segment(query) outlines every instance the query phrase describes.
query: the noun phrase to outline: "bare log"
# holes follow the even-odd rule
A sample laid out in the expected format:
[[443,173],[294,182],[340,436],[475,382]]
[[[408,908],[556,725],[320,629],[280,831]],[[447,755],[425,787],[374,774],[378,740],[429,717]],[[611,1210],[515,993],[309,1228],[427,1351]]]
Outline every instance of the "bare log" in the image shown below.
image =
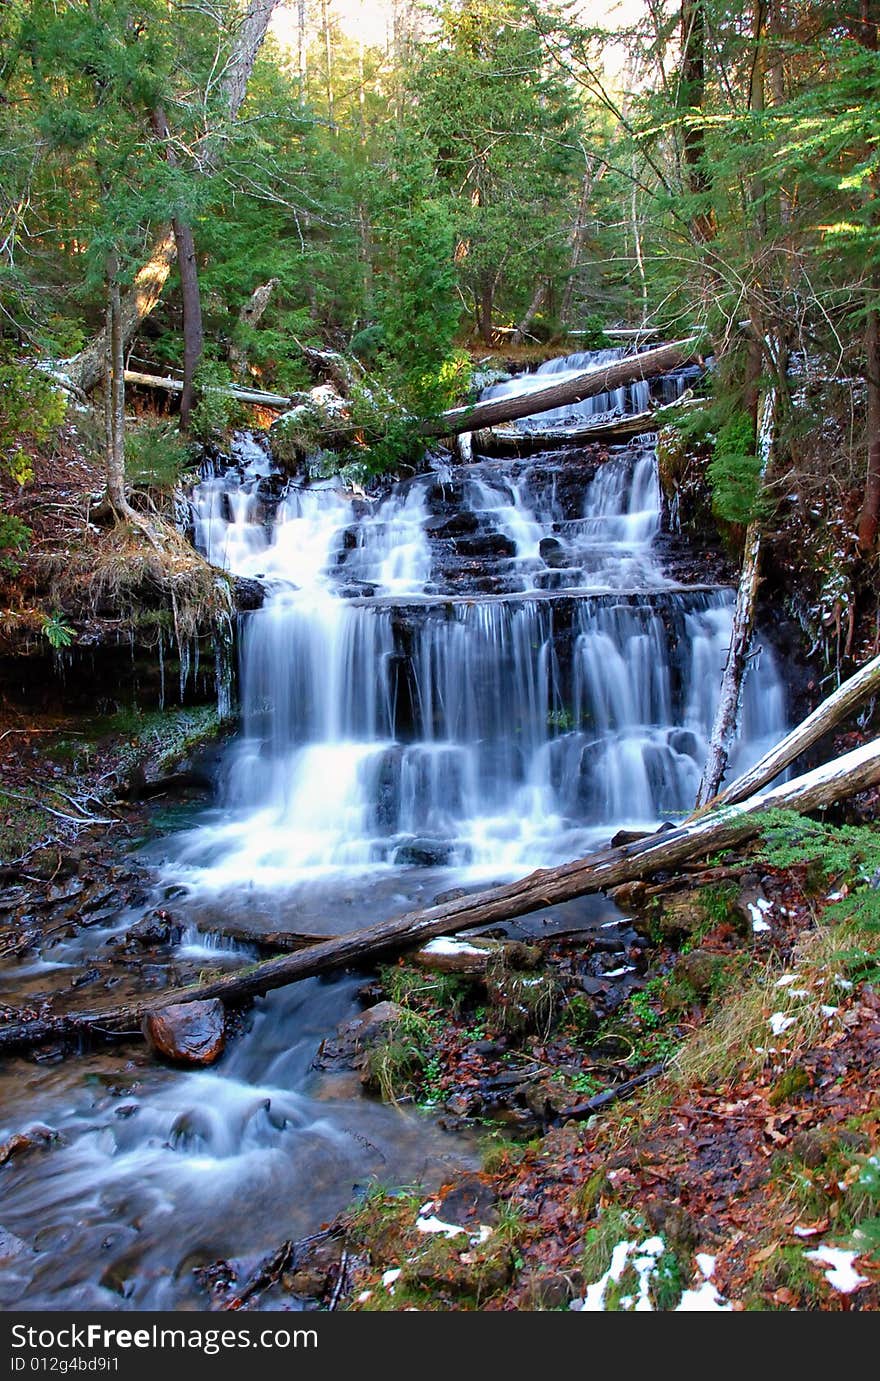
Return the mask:
[[396,950],[418,946],[440,935],[501,923],[559,903],[673,869],[693,857],[739,844],[759,834],[764,811],[783,808],[803,812],[817,810],[880,783],[880,738],[821,767],[739,804],[711,811],[681,826],[617,848],[607,848],[554,869],[540,870],[514,882],[408,914],[318,944],[293,954],[278,956],[244,970],[116,1008],[69,1013],[6,1025],[0,1032],[0,1049],[27,1047],[46,1041],[80,1036],[138,1036],[142,1018],[169,1005],[218,998],[229,1004],[241,1003],[298,980],[367,961]]
[[803,721],[756,763],[711,801],[713,807],[731,804],[744,800],[764,787],[797,758],[872,696],[880,693],[880,655],[867,663],[828,697]]
[[472,446],[479,454],[496,455],[525,455],[562,446],[574,446],[597,440],[623,439],[656,429],[655,413],[646,412],[617,418],[578,428],[551,428],[544,430],[523,430],[514,426],[483,429],[472,434]]
[[606,367],[584,372],[564,381],[533,392],[494,399],[468,406],[452,409],[422,423],[422,435],[433,437],[453,436],[466,431],[473,431],[561,407],[572,405],[599,394],[612,391],[626,384],[656,377],[700,358],[697,336],[626,357]]
[[[231,396],[243,402],[272,408],[283,409],[288,408],[293,400],[288,396],[234,386],[218,387],[216,392]],[[124,374],[125,382],[170,392],[182,393],[184,386],[183,379],[167,376],[161,376],[127,369]]]
[[[240,310],[238,320],[240,327],[252,329],[258,325],[267,308],[272,295],[280,281],[276,276],[256,288]],[[228,347],[228,357],[235,373],[239,376],[243,375],[247,363],[245,351],[233,340]]]

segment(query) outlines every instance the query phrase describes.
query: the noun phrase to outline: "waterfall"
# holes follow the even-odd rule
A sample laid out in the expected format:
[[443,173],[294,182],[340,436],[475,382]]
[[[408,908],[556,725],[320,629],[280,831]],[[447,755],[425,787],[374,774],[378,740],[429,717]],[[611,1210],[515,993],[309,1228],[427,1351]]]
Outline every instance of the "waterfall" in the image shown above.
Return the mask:
[[[473,876],[508,876],[571,859],[623,825],[645,829],[692,807],[707,745],[731,624],[732,591],[673,587],[652,553],[661,513],[652,439],[641,438],[591,469],[562,452],[528,461],[479,461],[450,473],[418,476],[371,503],[330,482],[280,491],[260,451],[223,476],[210,475],[193,495],[197,541],[237,574],[261,577],[269,590],[266,606],[246,617],[240,643],[242,729],[221,774],[222,817],[194,832],[180,847],[180,879],[198,890],[246,884],[274,888],[332,876],[413,866],[453,866]],[[785,730],[784,701],[772,651],[766,647],[748,672],[736,769]],[[553,363],[529,378],[601,364],[619,352],[594,352]]]

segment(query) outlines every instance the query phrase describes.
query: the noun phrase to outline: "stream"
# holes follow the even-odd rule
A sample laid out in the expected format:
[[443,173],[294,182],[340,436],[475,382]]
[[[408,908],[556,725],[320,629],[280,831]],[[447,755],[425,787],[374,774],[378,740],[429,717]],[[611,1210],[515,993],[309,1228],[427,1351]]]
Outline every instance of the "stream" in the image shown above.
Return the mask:
[[[252,962],[255,953],[223,936],[237,917],[253,930],[338,934],[431,902],[451,888],[484,885],[577,857],[622,828],[644,829],[689,810],[696,795],[730,630],[733,591],[722,587],[684,587],[667,577],[655,552],[662,508],[652,436],[610,448],[607,460],[577,448],[433,469],[396,485],[375,501],[328,481],[303,486],[278,475],[257,439],[242,435],[230,467],[207,474],[192,495],[193,540],[213,563],[264,585],[265,605],[240,619],[240,730],[220,756],[213,802],[143,852],[156,881],[148,906],[168,906],[182,930],[167,959],[190,970]],[[321,1073],[312,1066],[321,1039],[360,1009],[361,976],[305,981],[259,1000],[216,1067],[195,1073],[164,1068],[139,1045],[89,1053],[59,1063],[9,1060],[0,1075],[1,1141],[39,1119],[59,1135],[53,1145],[0,1169],[0,1302],[6,1309],[205,1309],[192,1269],[224,1257],[252,1263],[283,1240],[310,1234],[375,1182],[433,1188],[458,1167],[479,1163],[473,1136],[442,1129],[435,1115],[364,1098],[355,1075]],[[758,757],[786,728],[785,689],[767,644],[749,666],[733,774]],[[549,419],[555,427],[675,399],[689,379],[680,373],[599,398]],[[142,907],[22,960],[20,966],[80,966],[145,913]],[[549,373],[602,365],[607,351],[569,357],[494,390],[541,386]],[[614,911],[594,897],[568,904],[565,921],[589,927]],[[518,933],[544,933],[559,917],[544,915],[518,922]]]

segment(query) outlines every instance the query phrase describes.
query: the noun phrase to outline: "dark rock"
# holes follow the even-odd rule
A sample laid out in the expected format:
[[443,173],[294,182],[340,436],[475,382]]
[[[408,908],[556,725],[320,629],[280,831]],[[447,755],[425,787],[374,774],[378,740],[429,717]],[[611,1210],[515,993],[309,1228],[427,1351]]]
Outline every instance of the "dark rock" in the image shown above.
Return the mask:
[[448,1111],[460,1118],[466,1118],[476,1116],[482,1111],[484,1104],[483,1100],[479,1093],[473,1090],[460,1090],[448,1098],[445,1105]]
[[497,1196],[491,1185],[475,1173],[457,1177],[454,1187],[441,1194],[437,1216],[444,1222],[454,1222],[462,1228],[475,1229],[482,1222],[491,1225],[497,1223]]
[[454,544],[456,552],[461,556],[483,558],[500,558],[511,557],[516,554],[516,543],[504,534],[495,532],[486,532],[467,537],[457,538]]
[[225,1017],[223,1005],[217,998],[204,1001],[174,1004],[147,1014],[141,1025],[147,1042],[154,1052],[171,1061],[202,1066],[213,1063],[222,1053],[225,1042]]
[[568,566],[570,558],[563,545],[556,537],[545,537],[540,540],[539,549],[540,555],[545,564],[552,569],[562,569]]
[[466,536],[475,533],[479,527],[479,520],[473,512],[466,509],[449,517],[441,517],[430,519],[424,526],[424,530],[429,537],[437,539],[448,539]]
[[454,860],[456,852],[455,844],[450,841],[425,839],[417,839],[398,847],[393,860],[396,865],[404,865],[430,867],[437,866],[447,866]]
[[23,1155],[38,1149],[42,1150],[60,1141],[59,1133],[44,1123],[33,1123],[20,1133],[16,1133],[0,1146],[0,1166],[14,1157],[18,1159]]
[[385,1040],[402,1015],[402,1009],[392,1002],[383,1001],[361,1013],[357,1018],[341,1024],[334,1035],[323,1040],[313,1062],[315,1068],[327,1071],[360,1069],[364,1066],[369,1049]]
[[232,576],[232,583],[233,597],[235,608],[240,612],[250,612],[261,608],[265,601],[265,588],[259,580],[238,576]]
[[805,1130],[796,1134],[791,1140],[791,1149],[794,1156],[798,1159],[809,1169],[816,1169],[824,1163],[833,1149],[834,1143],[831,1136],[820,1130]]
[[549,1079],[526,1083],[522,1090],[522,1095],[526,1106],[536,1117],[549,1120],[555,1117],[567,1103],[565,1092],[560,1084]]
[[583,1277],[578,1271],[569,1275],[555,1273],[537,1276],[533,1275],[527,1277],[524,1284],[532,1309],[545,1311],[563,1309],[582,1292],[584,1283]]
[[704,949],[695,949],[687,953],[680,955],[676,960],[673,971],[675,978],[690,988],[697,997],[705,998],[712,990],[725,967],[725,960],[723,956]]
[[124,937],[124,942],[134,942],[137,946],[150,947],[156,945],[173,944],[178,942],[183,932],[183,927],[164,911],[156,911],[142,919],[129,928]]

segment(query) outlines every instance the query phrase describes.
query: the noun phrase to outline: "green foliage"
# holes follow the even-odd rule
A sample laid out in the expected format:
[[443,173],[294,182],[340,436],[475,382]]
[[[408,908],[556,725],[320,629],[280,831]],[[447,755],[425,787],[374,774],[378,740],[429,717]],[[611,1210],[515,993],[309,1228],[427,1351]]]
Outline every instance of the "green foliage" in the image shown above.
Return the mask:
[[844,883],[850,889],[848,895],[835,900],[825,913],[830,921],[850,920],[872,931],[880,928],[880,833],[872,826],[835,826],[787,811],[771,811],[764,816],[762,857],[773,866],[783,868],[805,865],[814,869],[827,885],[833,882],[838,891]]
[[204,444],[223,442],[241,412],[239,403],[224,390],[232,384],[232,376],[228,367],[207,358],[199,366],[196,372],[194,382],[197,393],[197,401],[191,415],[190,428],[193,437]]
[[713,457],[707,469],[707,476],[712,489],[713,509],[717,517],[728,523],[746,525],[761,512],[761,461],[754,451],[754,434],[751,422],[747,415],[740,413],[731,417],[719,430],[714,443]]
[[127,479],[135,486],[170,490],[180,483],[183,476],[192,463],[189,450],[175,425],[167,422],[143,421],[127,433],[125,439],[125,465]]
[[69,647],[76,638],[75,630],[70,626],[63,614],[54,613],[42,616],[41,632],[55,651]]
[[47,375],[27,363],[21,363],[0,357],[0,472],[5,472],[19,485],[26,483],[32,476],[31,461],[22,443],[44,444],[65,418],[66,397]]
[[12,577],[18,574],[22,564],[18,558],[28,550],[32,536],[32,531],[18,516],[0,513],[0,572]]

